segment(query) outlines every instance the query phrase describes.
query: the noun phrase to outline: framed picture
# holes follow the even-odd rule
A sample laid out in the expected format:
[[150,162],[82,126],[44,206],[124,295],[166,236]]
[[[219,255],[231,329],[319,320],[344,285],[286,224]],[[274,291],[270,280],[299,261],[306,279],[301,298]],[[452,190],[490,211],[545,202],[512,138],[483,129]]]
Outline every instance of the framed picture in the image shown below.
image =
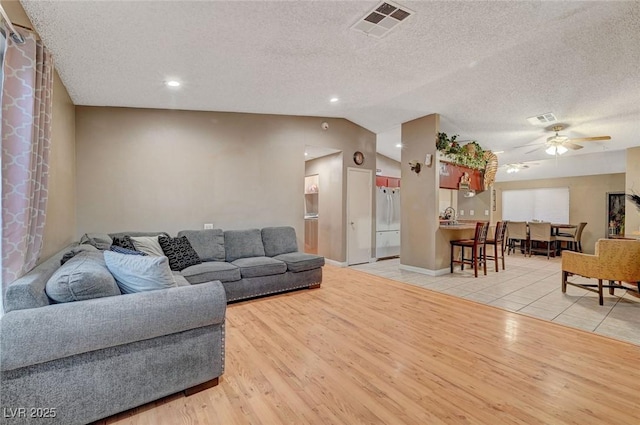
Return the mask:
[[625,192],[609,192],[606,194],[607,210],[607,221],[606,225],[607,231],[607,237],[609,237],[624,234],[625,206]]

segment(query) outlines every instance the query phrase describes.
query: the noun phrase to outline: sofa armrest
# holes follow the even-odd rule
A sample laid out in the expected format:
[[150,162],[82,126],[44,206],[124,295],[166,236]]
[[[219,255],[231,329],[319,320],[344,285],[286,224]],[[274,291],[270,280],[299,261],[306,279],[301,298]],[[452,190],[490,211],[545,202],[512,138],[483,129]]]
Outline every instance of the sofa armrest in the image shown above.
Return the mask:
[[0,319],[0,370],[4,371],[46,362],[82,353],[149,339],[224,322],[226,309],[226,298],[224,289],[219,280],[196,285],[74,302],[9,312]]

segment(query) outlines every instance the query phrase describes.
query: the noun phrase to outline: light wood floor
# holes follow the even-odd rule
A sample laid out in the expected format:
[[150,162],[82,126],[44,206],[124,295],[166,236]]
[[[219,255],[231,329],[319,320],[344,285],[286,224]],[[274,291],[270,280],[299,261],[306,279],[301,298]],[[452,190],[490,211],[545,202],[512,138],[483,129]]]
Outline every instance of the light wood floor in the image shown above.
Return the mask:
[[227,311],[226,370],[218,386],[189,397],[175,395],[99,422],[103,424],[228,424],[421,424],[581,424],[640,424],[640,347],[631,344],[356,271],[326,266],[323,287],[230,305]]

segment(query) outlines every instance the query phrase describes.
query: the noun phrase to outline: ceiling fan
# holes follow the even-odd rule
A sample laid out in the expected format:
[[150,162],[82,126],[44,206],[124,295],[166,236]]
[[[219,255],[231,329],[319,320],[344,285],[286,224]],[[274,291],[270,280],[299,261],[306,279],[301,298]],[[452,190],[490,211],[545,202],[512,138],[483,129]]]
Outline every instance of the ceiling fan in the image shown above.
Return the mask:
[[[547,138],[546,142],[544,142],[545,152],[550,155],[559,155],[563,154],[569,150],[578,150],[583,148],[583,146],[576,143],[577,142],[602,141],[610,140],[611,136],[601,136],[578,138],[570,138],[566,136],[559,135],[559,132],[566,128],[561,125],[554,125],[550,129],[555,132],[555,135]],[[540,148],[537,148],[525,153],[532,153]]]
[[533,163],[527,164],[523,162],[517,162],[519,163],[514,163],[506,164],[502,166],[506,169],[506,172],[510,174],[519,172],[521,170],[526,169],[530,167],[530,165],[538,165],[537,163]]

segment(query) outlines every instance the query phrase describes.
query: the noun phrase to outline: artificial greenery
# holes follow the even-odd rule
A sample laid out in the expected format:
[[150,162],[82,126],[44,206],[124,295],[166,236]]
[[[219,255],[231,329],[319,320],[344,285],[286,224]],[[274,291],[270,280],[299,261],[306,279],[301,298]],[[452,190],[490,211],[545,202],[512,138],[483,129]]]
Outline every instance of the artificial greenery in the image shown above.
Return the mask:
[[482,148],[475,140],[461,145],[456,140],[459,135],[454,135],[450,137],[445,133],[439,132],[436,142],[436,147],[441,153],[449,158],[453,163],[471,168],[483,170],[486,168],[487,160],[484,156],[485,151]]

